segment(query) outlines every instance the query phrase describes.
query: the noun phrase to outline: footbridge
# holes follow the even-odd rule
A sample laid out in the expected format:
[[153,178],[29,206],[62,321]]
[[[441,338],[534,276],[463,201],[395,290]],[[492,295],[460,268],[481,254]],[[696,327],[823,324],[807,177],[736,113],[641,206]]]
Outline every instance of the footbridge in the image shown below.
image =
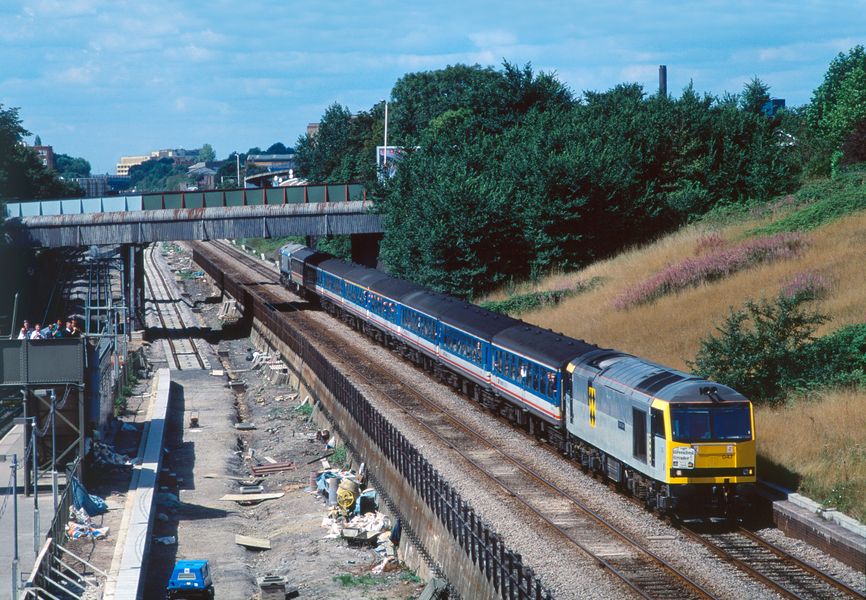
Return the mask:
[[360,238],[377,237],[382,231],[381,216],[374,213],[361,184],[328,184],[272,188],[171,192],[121,196],[8,203],[5,208],[4,233],[8,242],[17,246],[50,248],[126,244],[140,245],[160,241],[196,240],[308,236],[352,235]]

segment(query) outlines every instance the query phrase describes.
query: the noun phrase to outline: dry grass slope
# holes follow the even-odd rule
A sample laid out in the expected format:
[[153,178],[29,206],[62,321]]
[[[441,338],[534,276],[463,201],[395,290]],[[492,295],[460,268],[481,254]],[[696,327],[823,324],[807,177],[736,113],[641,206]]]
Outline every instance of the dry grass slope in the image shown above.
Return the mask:
[[[702,225],[690,226],[642,248],[637,248],[573,273],[554,275],[539,283],[537,289],[559,289],[579,281],[600,277],[603,283],[595,289],[564,301],[553,307],[523,315],[524,320],[602,345],[634,353],[672,367],[686,369],[686,361],[693,358],[701,340],[721,322],[731,307],[740,308],[746,298],[774,297],[794,277],[805,272],[819,273],[831,284],[819,308],[832,318],[818,334],[865,321],[866,308],[866,212],[846,218],[804,235],[808,247],[797,257],[759,265],[734,274],[728,278],[681,291],[629,310],[614,310],[615,299],[665,267],[695,255],[695,249],[712,230]],[[717,231],[727,240],[737,240],[749,229],[764,224],[768,220],[746,222]],[[501,292],[490,298],[502,298]]]
[[[802,399],[777,408],[761,407],[756,412],[756,430],[759,434],[758,450],[763,460],[771,463],[770,472],[774,472],[779,464],[800,478],[800,491],[815,500],[836,508],[866,522],[866,405],[866,392],[835,391],[824,393],[813,399]],[[796,464],[792,464],[791,457],[796,457]],[[779,475],[784,483],[784,474]]]
[[[577,272],[553,275],[528,289],[558,289],[599,276],[603,284],[588,292],[566,300],[555,306],[522,315],[523,320],[601,345],[620,349],[672,367],[687,370],[686,361],[693,359],[703,338],[713,331],[732,307],[740,309],[747,298],[771,298],[799,274],[814,273],[828,283],[827,293],[817,308],[832,318],[817,334],[866,321],[866,212],[857,213],[805,233],[806,248],[796,257],[758,265],[721,280],[667,295],[653,302],[625,310],[614,309],[615,299],[670,265],[694,256],[707,235],[719,235],[729,241],[738,241],[750,230],[770,224],[786,214],[780,211],[770,216],[716,228],[700,224],[688,227],[648,245],[595,264]],[[796,402],[781,408],[760,410],[757,428],[761,455],[801,478],[801,490],[820,501],[831,501],[837,490],[844,489],[847,500],[842,500],[850,514],[866,519],[866,420],[866,394],[839,390],[823,394],[817,403]],[[503,298],[503,292],[490,297]]]

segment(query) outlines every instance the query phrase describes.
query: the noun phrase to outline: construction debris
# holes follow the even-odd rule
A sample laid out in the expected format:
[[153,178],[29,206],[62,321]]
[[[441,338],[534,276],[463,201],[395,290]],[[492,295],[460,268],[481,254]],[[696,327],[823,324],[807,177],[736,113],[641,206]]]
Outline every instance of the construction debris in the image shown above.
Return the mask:
[[262,550],[267,550],[271,549],[271,544],[269,539],[258,538],[236,534],[235,537],[235,543],[251,549]]
[[271,493],[251,494],[229,494],[222,496],[219,500],[223,501],[247,502],[259,502],[269,500],[278,499],[284,496],[284,492],[275,492]]
[[296,465],[293,462],[289,461],[281,463],[275,462],[271,464],[250,466],[250,469],[253,475],[260,476],[296,469]]
[[100,540],[106,538],[109,532],[109,527],[96,528],[91,525],[83,524],[72,521],[68,521],[66,529],[66,534],[69,539],[80,539],[84,538]]
[[256,425],[252,423],[236,423],[233,427],[237,430],[253,430],[257,429]]

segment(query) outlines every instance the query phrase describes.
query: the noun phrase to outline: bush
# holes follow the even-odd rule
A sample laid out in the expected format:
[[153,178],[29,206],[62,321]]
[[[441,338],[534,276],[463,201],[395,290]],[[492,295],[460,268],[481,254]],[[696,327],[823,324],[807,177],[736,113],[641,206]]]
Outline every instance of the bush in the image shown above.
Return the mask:
[[747,301],[744,310],[732,310],[722,325],[716,327],[717,335],[710,335],[702,341],[694,362],[689,365],[698,374],[734,388],[756,402],[777,400],[782,397],[787,385],[798,379],[812,359],[809,349],[814,340],[812,335],[817,327],[828,320],[826,316],[808,308],[805,304],[813,298],[805,293],[793,296],[780,295],[775,301]]
[[480,307],[490,311],[512,315],[520,314],[548,306],[557,304],[564,299],[593,289],[601,283],[602,277],[594,277],[588,281],[580,281],[573,287],[561,289],[531,292],[523,294],[513,295],[504,300],[480,302]]
[[848,386],[866,387],[866,324],[858,324],[845,327],[816,340],[805,349],[805,364],[802,371],[792,376],[790,385],[801,389],[808,389],[817,387]]
[[762,234],[810,230],[852,213],[866,209],[866,166],[860,165],[841,171],[834,179],[824,179],[807,182],[794,195],[798,201],[808,204],[767,226],[757,229],[751,233]]

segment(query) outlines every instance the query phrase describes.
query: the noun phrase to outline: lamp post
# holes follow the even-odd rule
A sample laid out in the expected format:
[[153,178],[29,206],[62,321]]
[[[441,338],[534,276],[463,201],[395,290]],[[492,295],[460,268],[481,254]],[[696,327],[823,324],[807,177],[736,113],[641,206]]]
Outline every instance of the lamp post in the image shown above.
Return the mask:
[[14,599],[17,598],[18,592],[19,577],[18,572],[19,565],[18,542],[18,514],[17,491],[17,471],[18,465],[17,458],[17,454],[0,455],[0,461],[4,461],[11,457],[11,471],[12,487],[10,491],[13,499],[13,559],[11,567],[11,585],[12,593],[10,598]]
[[56,396],[55,391],[51,389],[50,394],[51,402],[51,406],[52,454],[52,481],[53,509],[52,514],[56,514],[58,501],[58,476],[56,462]]
[[245,187],[241,184],[240,175],[240,163],[239,152],[236,152],[236,164],[237,182],[238,188],[240,188]]

